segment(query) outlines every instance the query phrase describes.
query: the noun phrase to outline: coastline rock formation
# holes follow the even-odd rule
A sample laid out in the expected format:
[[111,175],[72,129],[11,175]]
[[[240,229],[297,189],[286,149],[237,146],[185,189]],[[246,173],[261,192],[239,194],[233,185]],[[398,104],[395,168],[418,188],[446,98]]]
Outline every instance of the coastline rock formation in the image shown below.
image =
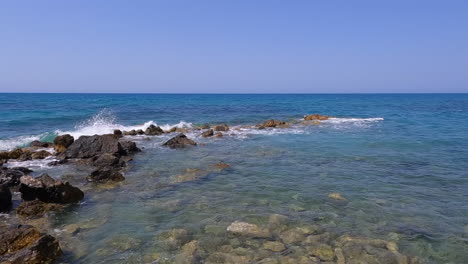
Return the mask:
[[269,120],[268,120],[263,123],[257,125],[258,128],[261,129],[268,128],[273,128],[277,127],[280,128],[284,128],[289,127],[289,124],[283,121],[271,119]]
[[332,117],[330,116],[323,115],[317,114],[313,114],[309,115],[306,115],[304,116],[304,120],[318,120],[320,121],[327,120]]
[[217,125],[213,127],[214,131],[229,131],[229,126],[226,124],[222,124],[224,125]]
[[151,125],[145,130],[145,134],[148,135],[160,135],[164,133],[164,132],[159,126]]
[[74,137],[68,134],[64,134],[66,135],[63,135],[55,137],[54,142],[54,148],[56,152],[60,153],[66,150],[74,141]]
[[41,233],[38,230],[31,226],[25,225],[18,225],[14,226],[0,227],[0,263],[19,263],[28,264],[51,263],[57,259],[62,255],[62,252],[58,242],[55,238],[49,235]]
[[0,213],[4,212],[8,212],[11,209],[12,205],[12,195],[10,190],[8,186],[4,185],[0,185]]
[[213,129],[208,129],[210,130],[205,131],[201,134],[203,138],[204,137],[210,137],[214,135],[214,133]]
[[84,193],[78,188],[71,185],[67,182],[63,182],[55,179],[46,174],[43,174],[37,178],[34,178],[30,176],[24,176],[20,178],[21,184],[19,188],[23,200],[28,201],[37,199],[43,202],[48,203],[57,203],[61,204],[72,203],[76,203],[84,198]]
[[20,178],[28,174],[32,171],[27,168],[22,167],[18,167],[10,168],[1,167],[0,170],[0,185],[5,185],[9,187],[19,186],[20,182]]
[[188,138],[187,137],[185,134],[178,134],[178,135],[172,138],[162,145],[171,148],[183,148],[187,146],[188,145],[196,145],[198,144],[194,141]]

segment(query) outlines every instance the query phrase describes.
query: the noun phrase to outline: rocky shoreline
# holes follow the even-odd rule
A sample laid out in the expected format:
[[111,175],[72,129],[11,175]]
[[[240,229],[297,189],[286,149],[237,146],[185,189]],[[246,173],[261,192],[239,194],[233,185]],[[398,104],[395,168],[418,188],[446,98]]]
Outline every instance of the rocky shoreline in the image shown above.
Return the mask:
[[[144,130],[121,131],[116,129],[113,134],[82,136],[75,139],[69,134],[56,136],[53,143],[34,141],[28,147],[0,153],[0,212],[9,213],[13,218],[17,217],[19,221],[0,225],[0,263],[51,263],[60,258],[62,251],[59,240],[28,224],[31,219],[43,218],[50,212],[62,209],[70,205],[79,203],[85,198],[86,193],[66,181],[57,180],[45,174],[33,178],[31,169],[20,167],[4,167],[11,160],[22,161],[55,157],[49,165],[58,166],[69,163],[76,163],[87,167],[92,171],[83,179],[90,184],[101,184],[125,181],[125,173],[134,155],[142,151],[134,141],[128,140],[128,136],[144,135],[149,137],[172,133],[179,133],[161,145],[171,149],[193,147],[200,144],[184,135],[192,130],[184,128],[173,128],[167,131],[151,124]],[[226,236],[227,241],[216,247],[206,247],[203,242],[193,238],[189,231],[181,228],[169,231],[157,239],[169,252],[173,252],[173,257],[160,255],[149,257],[148,263],[166,263],[161,259],[169,259],[168,263],[343,263],[391,263],[402,264],[423,263],[418,259],[401,254],[394,242],[366,238],[332,234],[314,225],[296,225],[285,216],[272,214],[265,226],[237,220],[227,226],[209,227]],[[206,170],[188,170],[182,174],[174,176],[173,184],[197,180],[214,171],[229,169],[231,165],[221,162]],[[200,138],[219,138],[227,135],[231,129],[227,124],[205,125],[191,129],[200,132]],[[261,123],[245,127],[254,129],[288,128],[296,124],[289,122],[271,119]],[[301,125],[316,125],[332,117],[316,114],[304,116]],[[331,193],[328,198],[339,204],[348,202],[340,193]],[[22,202],[18,205],[13,204],[11,194],[15,192],[20,192]],[[71,229],[71,234],[78,232],[81,227]]]

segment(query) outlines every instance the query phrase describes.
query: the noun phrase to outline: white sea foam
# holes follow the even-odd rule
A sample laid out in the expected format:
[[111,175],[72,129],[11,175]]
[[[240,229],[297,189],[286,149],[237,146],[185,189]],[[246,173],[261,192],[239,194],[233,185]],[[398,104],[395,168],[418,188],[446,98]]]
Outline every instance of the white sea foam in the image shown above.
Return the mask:
[[0,140],[0,150],[11,150],[17,147],[26,145],[35,140],[39,140],[43,138],[47,134],[39,134],[41,135],[21,136],[13,138],[5,139]]
[[25,167],[35,169],[33,168],[38,168],[42,169],[46,168],[50,168],[53,166],[48,165],[49,163],[55,161],[59,161],[53,157],[48,157],[44,159],[39,159],[23,161],[18,161],[10,160],[4,165],[7,167]]
[[377,117],[379,118],[330,118],[327,120],[321,121],[319,122],[328,123],[338,124],[343,123],[365,123],[382,121],[385,119],[383,118]]

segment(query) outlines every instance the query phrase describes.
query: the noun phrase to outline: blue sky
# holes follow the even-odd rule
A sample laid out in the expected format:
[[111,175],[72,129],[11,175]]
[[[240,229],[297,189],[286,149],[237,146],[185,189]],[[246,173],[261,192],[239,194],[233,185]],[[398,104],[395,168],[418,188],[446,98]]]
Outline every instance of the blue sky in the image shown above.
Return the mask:
[[362,92],[468,92],[468,1],[417,1],[334,1],[221,0],[203,1],[156,0],[124,1],[115,0],[81,1],[19,1],[2,1],[0,8],[0,92],[128,92],[199,93],[343,93]]

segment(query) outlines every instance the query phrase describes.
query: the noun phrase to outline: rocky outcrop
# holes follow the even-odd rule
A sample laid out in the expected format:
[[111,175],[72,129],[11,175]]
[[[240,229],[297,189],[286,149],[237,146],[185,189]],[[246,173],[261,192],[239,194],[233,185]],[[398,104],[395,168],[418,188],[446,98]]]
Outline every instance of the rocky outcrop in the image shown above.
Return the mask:
[[196,145],[198,144],[194,141],[188,138],[187,137],[185,134],[180,134],[172,138],[162,145],[171,148],[183,148],[189,145]]
[[73,142],[64,153],[64,158],[81,158],[79,159],[89,158],[106,153],[118,155],[126,154],[124,150],[119,142],[117,137],[109,134],[109,135],[82,136]]
[[214,131],[227,131],[229,130],[229,126],[225,124],[221,125],[217,125],[213,127]]
[[16,186],[20,184],[20,179],[21,177],[26,175],[32,171],[26,168],[22,167],[9,168],[1,167],[0,170],[0,185],[5,185],[9,187],[11,187]]
[[125,180],[124,176],[117,170],[113,168],[109,167],[104,167],[98,169],[94,171],[88,176],[87,175],[87,180],[90,182],[103,183],[110,181],[118,182],[121,181]]
[[0,227],[0,263],[11,263],[34,264],[45,263],[43,264],[51,263],[58,259],[62,254],[62,252],[58,242],[55,238],[49,235],[40,233],[38,230],[31,226],[25,225],[16,225],[14,226]]
[[65,151],[74,141],[74,137],[68,134],[64,134],[66,135],[63,135],[55,137],[54,142],[54,148],[56,152],[60,153]]
[[16,211],[17,215],[23,218],[36,218],[44,216],[44,214],[50,211],[56,210],[62,207],[61,205],[52,203],[45,203],[39,200],[34,200],[30,201],[23,201],[16,209]]
[[52,144],[48,142],[44,142],[36,140],[30,143],[30,147],[35,148],[48,148],[52,146]]
[[45,159],[47,157],[52,155],[51,153],[45,150],[41,150],[41,151],[34,152],[31,154],[31,158],[34,159]]
[[8,212],[11,208],[12,204],[12,195],[10,190],[8,186],[4,185],[0,185],[0,213],[4,212]]
[[214,135],[214,133],[213,129],[208,129],[210,130],[205,131],[201,134],[203,138],[204,137],[210,137]]
[[322,120],[327,120],[332,117],[324,115],[316,114],[312,114],[310,115],[306,115],[304,116],[304,120],[317,120],[321,121]]
[[20,178],[21,184],[19,190],[21,192],[22,200],[29,201],[37,199],[43,202],[50,203],[59,203],[63,204],[70,203],[74,203],[78,202],[84,198],[84,193],[78,188],[71,185],[67,182],[63,182],[55,179],[46,174],[43,174],[37,178],[34,178],[30,176],[24,176]]
[[117,129],[113,131],[113,135],[119,138],[123,137],[123,134],[121,130]]
[[164,132],[159,126],[151,125],[145,130],[145,134],[148,135],[160,135],[164,133]]
[[269,128],[273,128],[277,127],[282,128],[288,127],[288,124],[286,122],[278,120],[277,120],[272,119],[268,120],[263,123],[257,125],[258,128],[260,129]]

